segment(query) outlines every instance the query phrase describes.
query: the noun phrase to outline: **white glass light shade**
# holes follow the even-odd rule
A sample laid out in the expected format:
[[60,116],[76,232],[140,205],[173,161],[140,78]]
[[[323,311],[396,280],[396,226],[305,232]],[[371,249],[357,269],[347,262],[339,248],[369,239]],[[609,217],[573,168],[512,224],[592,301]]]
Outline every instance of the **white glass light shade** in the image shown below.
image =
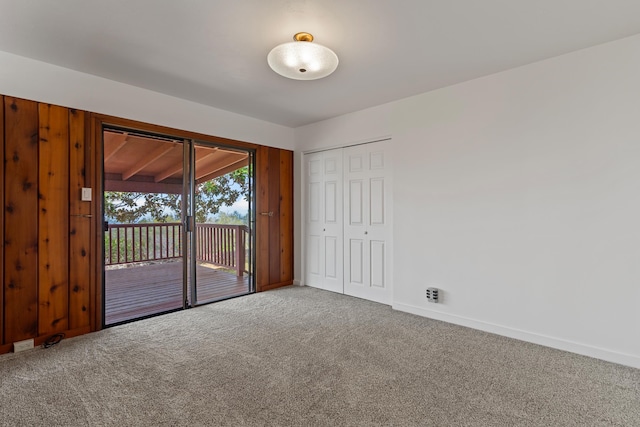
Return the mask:
[[288,78],[300,80],[312,80],[322,78],[327,76],[334,72],[338,65],[338,57],[333,51],[326,47],[312,42],[304,41],[295,41],[276,46],[268,55],[268,64],[274,71],[283,76]]

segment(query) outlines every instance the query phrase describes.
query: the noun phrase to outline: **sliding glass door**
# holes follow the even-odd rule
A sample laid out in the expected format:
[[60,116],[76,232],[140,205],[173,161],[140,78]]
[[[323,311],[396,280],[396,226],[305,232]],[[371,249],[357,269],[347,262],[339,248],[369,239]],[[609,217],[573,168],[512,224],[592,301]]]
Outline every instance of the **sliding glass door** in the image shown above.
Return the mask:
[[254,291],[252,252],[253,240],[252,224],[253,210],[252,196],[253,154],[247,151],[209,145],[198,142],[193,144],[191,152],[189,205],[190,239],[190,284],[190,300],[193,305],[201,304],[249,293]]
[[108,326],[249,293],[254,291],[253,268],[253,202],[253,156],[251,152],[169,137],[115,128],[105,128],[103,132],[104,162],[103,208],[104,214],[104,324]]

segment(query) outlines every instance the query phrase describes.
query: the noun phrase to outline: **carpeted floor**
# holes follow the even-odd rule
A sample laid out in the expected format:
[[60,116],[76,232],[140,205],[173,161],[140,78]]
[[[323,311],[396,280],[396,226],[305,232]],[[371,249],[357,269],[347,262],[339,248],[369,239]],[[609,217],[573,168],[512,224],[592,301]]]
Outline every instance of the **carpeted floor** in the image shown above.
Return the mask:
[[0,424],[4,426],[206,426],[363,426],[374,425],[423,426],[640,426],[640,370],[634,369],[391,310],[386,306],[305,287],[289,287],[158,317],[67,340],[52,348],[0,356]]

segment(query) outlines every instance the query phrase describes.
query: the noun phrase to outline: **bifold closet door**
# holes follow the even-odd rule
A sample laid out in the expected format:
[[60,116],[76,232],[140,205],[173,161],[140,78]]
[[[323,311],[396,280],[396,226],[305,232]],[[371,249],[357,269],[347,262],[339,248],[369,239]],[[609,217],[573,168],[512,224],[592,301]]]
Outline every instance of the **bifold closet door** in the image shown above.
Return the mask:
[[386,141],[349,147],[344,149],[344,283],[344,293],[350,295],[390,305],[392,301],[391,280],[392,229],[391,224],[391,154]]
[[342,176],[342,149],[339,149],[305,155],[306,185],[306,240],[307,244],[306,259],[306,281],[308,285],[336,292],[343,293],[343,222],[342,189],[343,185]]

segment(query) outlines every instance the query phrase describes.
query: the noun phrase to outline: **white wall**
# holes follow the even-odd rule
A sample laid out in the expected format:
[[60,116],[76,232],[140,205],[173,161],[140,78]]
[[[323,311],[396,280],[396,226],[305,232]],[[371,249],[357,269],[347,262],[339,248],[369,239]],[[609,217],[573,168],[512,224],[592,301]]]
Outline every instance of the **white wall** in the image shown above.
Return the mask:
[[293,129],[278,125],[140,88],[0,51],[0,94],[7,95],[135,120],[215,136],[233,139],[286,149],[293,149]]
[[[298,183],[301,178],[300,160],[302,151],[348,144],[391,134],[395,148],[394,205],[394,308],[571,351],[640,368],[640,54],[639,35],[300,128],[295,131]],[[440,287],[444,293],[442,304],[428,304],[424,295],[428,286]],[[300,213],[298,208],[295,241],[300,242]],[[296,278],[302,279],[300,257],[296,258]],[[298,185],[297,201],[305,200]]]

